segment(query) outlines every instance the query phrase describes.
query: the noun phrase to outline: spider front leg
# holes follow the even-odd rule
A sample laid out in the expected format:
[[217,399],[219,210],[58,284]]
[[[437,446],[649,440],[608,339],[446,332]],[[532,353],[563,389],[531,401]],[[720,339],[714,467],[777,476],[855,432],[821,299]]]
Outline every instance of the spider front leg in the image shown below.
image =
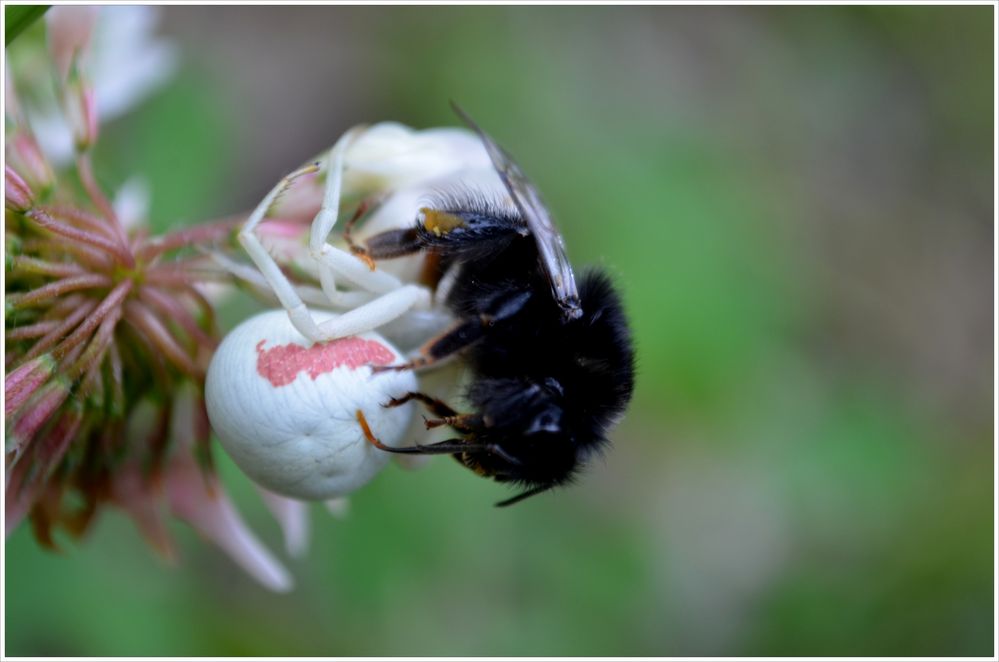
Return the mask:
[[364,127],[359,127],[349,131],[341,137],[330,151],[327,160],[327,177],[322,204],[312,224],[310,232],[309,249],[318,266],[320,281],[323,289],[331,299],[337,297],[336,277],[341,277],[367,291],[377,294],[384,294],[400,288],[402,284],[398,278],[378,269],[371,270],[370,262],[328,243],[328,239],[336,225],[341,199],[345,151]]
[[404,284],[392,275],[379,270],[371,271],[365,262],[347,252],[334,247],[326,241],[336,222],[340,198],[345,151],[361,129],[353,129],[343,136],[331,150],[327,162],[327,179],[322,206],[311,227],[309,248],[310,254],[316,261],[323,292],[331,306],[342,307],[356,301],[355,293],[338,291],[335,278],[342,277],[370,293],[380,295],[375,299],[349,310],[338,317],[319,323],[315,321],[298,292],[263,245],[256,233],[257,228],[278,196],[290,187],[296,178],[318,171],[320,164],[311,164],[288,175],[261,201],[239,233],[239,240],[259,270],[263,279],[286,310],[294,327],[311,342],[326,341],[370,331],[399,317],[415,307],[430,308],[430,291],[416,285]]
[[[278,299],[280,303],[288,312],[293,322],[303,311],[307,316],[307,311],[299,293],[282,271],[260,240],[256,233],[257,228],[276,199],[283,193],[300,177],[317,172],[319,168],[318,162],[303,167],[286,176],[267,194],[250,215],[240,231],[238,237],[240,243],[256,266],[265,283]],[[308,336],[300,327],[299,331]]]

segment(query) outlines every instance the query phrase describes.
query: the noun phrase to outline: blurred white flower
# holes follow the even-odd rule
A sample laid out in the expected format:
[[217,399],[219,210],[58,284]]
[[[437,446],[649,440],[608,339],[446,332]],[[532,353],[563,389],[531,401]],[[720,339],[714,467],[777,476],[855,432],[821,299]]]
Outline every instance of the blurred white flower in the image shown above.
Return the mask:
[[129,231],[140,228],[147,219],[150,207],[151,193],[149,182],[143,176],[135,175],[128,178],[118,189],[113,200],[113,207],[119,221],[124,228]]
[[64,6],[53,8],[46,17],[48,42],[57,73],[63,81],[67,78],[74,59],[78,57],[85,58],[99,11],[99,7],[89,6]]
[[[179,62],[179,50],[176,45],[154,33],[160,9],[150,6],[127,5],[102,7],[60,6],[51,8],[46,16],[50,39],[50,47],[59,76],[69,75],[73,58],[79,56],[89,81],[103,123],[125,113],[168,81],[175,72]],[[27,109],[35,135],[50,163],[60,166],[69,162],[74,156],[73,132],[60,109],[54,104]]]

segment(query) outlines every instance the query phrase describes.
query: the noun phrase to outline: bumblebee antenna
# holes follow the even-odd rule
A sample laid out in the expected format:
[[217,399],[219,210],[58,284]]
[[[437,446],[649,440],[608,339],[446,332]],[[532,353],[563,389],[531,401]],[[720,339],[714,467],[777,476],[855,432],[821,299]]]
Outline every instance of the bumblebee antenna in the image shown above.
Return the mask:
[[510,498],[496,503],[494,507],[506,507],[514,504],[540,493],[547,491],[554,486],[549,485],[536,487]]

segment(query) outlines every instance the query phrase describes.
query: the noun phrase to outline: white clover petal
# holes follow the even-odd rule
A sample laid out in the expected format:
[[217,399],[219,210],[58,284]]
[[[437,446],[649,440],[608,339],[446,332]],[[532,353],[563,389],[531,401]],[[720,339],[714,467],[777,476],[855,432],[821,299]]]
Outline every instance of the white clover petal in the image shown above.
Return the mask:
[[289,573],[249,529],[216,479],[205,475],[196,464],[190,452],[177,453],[168,470],[166,489],[172,512],[178,517],[186,521],[205,538],[217,545],[248,573],[264,586],[276,592],[288,592],[294,585]]
[[[435,197],[452,192],[461,192],[465,195],[471,194],[501,206],[512,205],[506,190],[494,169],[490,166],[484,167],[471,166],[452,170],[442,175],[423,178],[393,192],[370,216],[365,222],[361,232],[357,233],[358,239],[415,222],[420,208],[429,205]],[[405,219],[404,223],[400,224],[400,219]]]
[[304,556],[308,548],[309,540],[309,525],[307,504],[272,492],[262,487],[256,486],[265,504],[278,522],[284,537],[286,550],[290,556],[298,558]]
[[325,507],[331,516],[337,519],[342,519],[346,518],[350,510],[350,500],[346,497],[339,497],[324,501]]
[[193,443],[198,429],[195,412],[198,396],[192,385],[186,385],[177,391],[171,419],[170,434],[174,450],[164,469],[163,484],[169,506],[173,515],[187,522],[203,537],[216,545],[263,586],[275,592],[287,592],[293,588],[293,581],[288,571],[254,534],[243,520],[215,474],[207,472],[197,463],[193,450]]
[[177,553],[164,521],[161,505],[161,491],[149,477],[145,476],[138,462],[128,462],[112,475],[110,487],[111,500],[124,510],[127,515],[131,518],[143,537],[155,552],[166,562],[172,564],[176,562]]
[[379,189],[384,190],[398,189],[472,168],[489,168],[489,159],[478,138],[468,130],[455,128],[433,129],[418,131],[397,123],[387,122],[371,126],[350,146],[345,156],[345,190]]

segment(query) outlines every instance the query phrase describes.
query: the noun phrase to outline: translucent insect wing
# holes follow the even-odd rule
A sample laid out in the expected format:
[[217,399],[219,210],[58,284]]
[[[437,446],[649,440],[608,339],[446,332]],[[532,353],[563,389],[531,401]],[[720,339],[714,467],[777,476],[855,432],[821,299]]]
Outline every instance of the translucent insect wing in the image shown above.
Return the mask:
[[578,292],[572,267],[568,259],[562,237],[537,190],[520,169],[510,155],[489,137],[460,107],[452,102],[452,107],[462,120],[479,135],[499,175],[535,238],[543,265],[554,295],[566,318],[571,319],[578,318],[582,313],[579,303]]

